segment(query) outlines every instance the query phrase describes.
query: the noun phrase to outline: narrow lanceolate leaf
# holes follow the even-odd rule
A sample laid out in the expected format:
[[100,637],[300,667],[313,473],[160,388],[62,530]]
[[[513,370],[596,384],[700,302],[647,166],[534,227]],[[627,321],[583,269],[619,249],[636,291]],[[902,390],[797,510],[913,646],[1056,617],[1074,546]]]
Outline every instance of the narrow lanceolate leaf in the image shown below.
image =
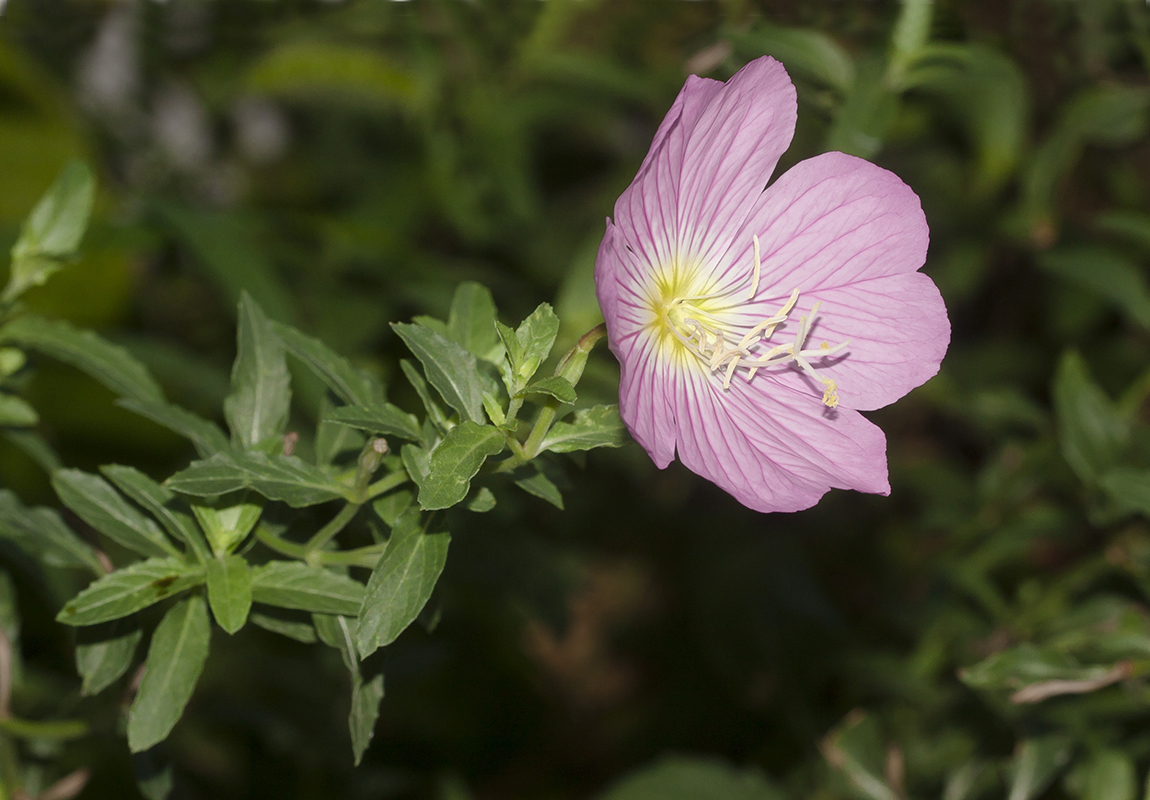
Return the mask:
[[25,222],[19,238],[12,250],[12,258],[18,259],[30,256],[67,257],[77,250],[86,228],[95,190],[95,181],[89,168],[81,162],[73,161],[64,168],[46,194],[42,197]]
[[164,740],[178,721],[191,697],[209,652],[210,628],[206,604],[201,596],[190,596],[171,608],[154,632],[139,690],[129,712],[128,741],[132,752],[143,751]]
[[483,382],[476,357],[462,347],[429,328],[420,325],[396,323],[392,327],[416,356],[423,366],[428,379],[449,406],[459,412],[464,419],[481,424],[485,421],[482,400]]
[[426,411],[428,426],[432,426],[439,431],[447,430],[447,415],[432,396],[431,391],[415,363],[408,359],[401,359],[400,366],[405,376],[418,395]]
[[602,405],[576,411],[571,422],[560,422],[555,424],[544,439],[541,449],[560,453],[591,449],[599,447],[619,447],[626,443],[627,435],[617,407],[613,405]]
[[289,353],[301,361],[321,379],[341,400],[350,405],[372,405],[383,400],[383,389],[374,379],[351,365],[347,360],[330,349],[318,340],[303,334],[290,326],[273,322],[274,329]]
[[75,161],[68,164],[29,216],[13,249],[9,283],[0,299],[9,301],[17,297],[30,287],[43,284],[47,278],[62,266],[61,260],[73,254],[78,248],[87,224],[94,195],[95,183],[89,168],[81,162]]
[[414,621],[428,600],[445,564],[450,537],[447,533],[425,534],[421,525],[419,511],[411,508],[402,516],[393,529],[387,549],[374,570],[368,584],[356,629],[356,640],[359,653],[365,658],[377,649],[394,641],[404,629]]
[[1103,475],[1099,482],[1104,491],[1116,502],[1129,509],[1150,517],[1150,470],[1127,468],[1119,468],[1110,471]]
[[496,309],[490,290],[476,282],[463,282],[457,287],[453,297],[447,328],[449,337],[479,358],[490,361],[495,361],[500,358],[503,349],[495,329]]
[[316,632],[312,625],[306,623],[267,614],[251,613],[248,620],[256,626],[277,634],[282,635],[305,644],[313,644],[316,640]]
[[228,450],[229,446],[227,437],[215,423],[204,419],[178,406],[159,400],[150,401],[134,399],[118,400],[119,405],[164,427],[191,441],[201,458],[207,458],[216,453]]
[[54,510],[43,508],[26,508],[13,493],[6,489],[0,489],[0,537],[10,539],[25,552],[50,566],[59,567],[83,567],[91,570],[98,575],[102,575],[104,570],[93,548],[73,533]]
[[521,348],[521,360],[515,367],[518,377],[524,381],[529,380],[550,353],[559,329],[559,320],[549,304],[543,303],[516,329],[516,336]]
[[1042,737],[1024,740],[1016,749],[1013,767],[1013,780],[1007,800],[1032,800],[1040,795],[1054,780],[1070,760],[1073,745],[1068,738],[1056,734]]
[[1100,387],[1093,381],[1081,356],[1073,351],[1063,357],[1055,377],[1054,388],[1054,403],[1057,415],[1059,437],[1064,458],[1083,481],[1091,482],[1112,466],[1129,438],[1129,426]]
[[523,395],[540,394],[550,396],[566,404],[575,404],[577,397],[573,384],[565,378],[557,376],[553,376],[534,382],[519,393]]
[[428,510],[448,508],[462,501],[469,490],[471,480],[487,458],[500,452],[506,444],[506,435],[501,431],[493,427],[464,422],[450,430],[429,457],[427,478],[421,484],[418,499],[421,506]]
[[191,516],[178,508],[174,494],[143,473],[131,467],[118,465],[105,465],[100,468],[102,473],[125,494],[152,514],[173,537],[187,545],[203,561],[207,555],[206,543]]
[[143,633],[136,618],[132,616],[99,625],[78,628],[75,657],[77,670],[82,679],[82,695],[89,696],[97,694],[120,678],[130,667]]
[[62,469],[52,474],[52,484],[62,502],[88,524],[120,545],[147,556],[179,555],[179,551],[169,542],[156,524],[139,512],[101,477],[73,469]]
[[353,748],[354,764],[358,766],[372,739],[380,713],[380,705],[384,696],[384,675],[380,673],[365,682],[359,675],[353,676],[352,685],[351,708],[349,715],[349,727]]
[[38,414],[33,407],[19,397],[4,393],[0,393],[0,426],[27,427],[36,425],[39,420]]
[[356,679],[360,676],[358,655],[356,650],[353,631],[354,627],[354,621],[347,616],[330,614],[313,614],[313,621],[316,634],[323,643],[337,650],[350,674]]
[[201,568],[195,567],[175,558],[153,558],[127,567],[99,578],[67,603],[57,616],[57,621],[71,625],[91,625],[124,617],[203,582],[204,574]]
[[90,331],[80,331],[64,321],[53,321],[26,315],[0,328],[0,343],[11,342],[43,353],[75,366],[121,396],[147,401],[162,401],[162,391],[143,365],[123,348],[110,343]]
[[529,463],[511,473],[515,484],[528,493],[551,504],[561,510],[565,509],[561,492],[555,484],[533,463]]
[[206,578],[209,604],[216,621],[225,632],[232,634],[242,628],[248,617],[252,601],[252,583],[251,572],[245,559],[237,555],[230,555],[223,558],[211,558],[205,563]]
[[239,303],[237,335],[237,355],[232,372],[232,393],[225,399],[224,409],[233,437],[245,450],[271,437],[282,435],[290,411],[291,387],[282,340],[277,335],[270,321],[245,291]]
[[293,456],[269,456],[257,450],[234,455],[218,454],[209,459],[197,462],[167,480],[166,485],[171,490],[195,496],[207,497],[250,488],[270,499],[283,501],[294,507],[305,507],[341,497],[350,498],[350,489],[334,480],[321,470]]
[[362,603],[364,595],[364,586],[351,578],[323,569],[312,567],[300,562],[274,561],[252,569],[252,597],[254,601],[270,605],[307,611],[315,613],[353,615],[357,614]]
[[369,406],[346,406],[330,410],[325,417],[325,421],[334,422],[361,430],[383,435],[392,435],[412,441],[420,441],[420,427],[418,418],[390,404],[385,403]]

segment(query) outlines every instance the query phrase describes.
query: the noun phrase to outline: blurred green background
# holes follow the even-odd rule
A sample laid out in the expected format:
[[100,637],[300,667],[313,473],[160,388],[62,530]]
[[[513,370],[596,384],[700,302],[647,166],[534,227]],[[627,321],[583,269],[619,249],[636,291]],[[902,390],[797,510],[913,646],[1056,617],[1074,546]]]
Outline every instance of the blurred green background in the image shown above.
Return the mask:
[[[870,415],[889,435],[891,498],[835,492],[807,513],[759,516],[677,465],[660,473],[637,446],[593,454],[567,475],[566,512],[520,495],[482,516],[454,513],[452,553],[438,593],[439,627],[411,629],[386,651],[387,699],[365,764],[353,770],[347,744],[345,675],[337,655],[249,628],[230,638],[217,630],[208,667],[187,714],[158,756],[174,765],[176,798],[596,798],[907,798],[1046,797],[1118,800],[1143,796],[1150,755],[1150,526],[1150,288],[1150,8],[1144,0],[736,0],[709,3],[650,0],[329,0],[9,0],[0,17],[0,248],[10,248],[27,213],[69,158],[85,158],[100,176],[97,210],[79,261],[25,297],[32,310],[98,330],[145,361],[175,402],[218,419],[233,355],[235,302],[244,288],[267,310],[387,378],[404,352],[387,323],[426,313],[444,316],[457,282],[488,284],[507,322],[550,300],[563,320],[558,353],[599,320],[591,274],[602,227],[687,73],[723,78],[766,53],[783,61],[799,89],[799,131],[779,170],[829,148],[855,153],[894,171],[921,195],[933,238],[926,268],[945,295],[955,335],[941,375],[895,406]],[[63,704],[102,722],[101,733],[58,749],[21,745],[24,759],[94,769],[83,797],[133,797],[136,781],[117,723],[121,697],[79,700],[69,639],[27,560],[3,551],[16,585],[29,678],[20,702]],[[71,467],[128,462],[162,478],[193,457],[182,439],[113,405],[113,396],[78,371],[43,358],[21,392],[41,413],[41,430]],[[45,474],[11,436],[0,441],[0,481],[31,503],[56,505]],[[594,354],[579,395],[611,403],[617,369],[606,350]]]

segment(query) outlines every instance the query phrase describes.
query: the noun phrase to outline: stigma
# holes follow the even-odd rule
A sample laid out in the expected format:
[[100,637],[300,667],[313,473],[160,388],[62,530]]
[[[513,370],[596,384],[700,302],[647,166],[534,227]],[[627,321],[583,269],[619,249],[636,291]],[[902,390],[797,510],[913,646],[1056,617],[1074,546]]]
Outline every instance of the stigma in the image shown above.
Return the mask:
[[747,381],[752,380],[758,370],[792,363],[823,387],[822,403],[830,409],[839,405],[837,382],[821,375],[812,361],[836,355],[849,347],[850,341],[832,345],[825,341],[812,348],[807,341],[822,304],[817,301],[808,313],[799,315],[794,335],[790,341],[772,342],[777,329],[790,321],[801,294],[799,287],[792,289],[788,299],[771,315],[747,327],[740,314],[759,292],[761,277],[760,243],[757,235],[753,237],[754,257],[748,288],[742,283],[724,290],[710,289],[696,290],[697,282],[689,275],[673,274],[669,280],[660,281],[652,303],[653,325],[658,335],[676,348],[699,362],[710,372],[720,375],[724,389],[729,390],[732,380],[741,368]]

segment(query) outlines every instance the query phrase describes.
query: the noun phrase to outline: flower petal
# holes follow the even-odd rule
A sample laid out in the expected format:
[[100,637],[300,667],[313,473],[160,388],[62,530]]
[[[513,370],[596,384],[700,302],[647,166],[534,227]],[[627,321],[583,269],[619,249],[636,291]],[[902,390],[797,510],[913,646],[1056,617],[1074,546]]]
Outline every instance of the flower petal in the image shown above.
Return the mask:
[[[841,404],[859,410],[872,410],[888,405],[936,375],[950,340],[950,326],[943,300],[937,288],[928,276],[916,272],[863,281],[850,286],[816,290],[809,298],[823,303],[806,347],[813,349],[823,340],[832,345],[849,340],[851,344],[843,354],[826,360],[827,364],[812,360],[820,374],[836,381]],[[792,370],[793,382],[806,377]],[[821,395],[821,385],[814,394]]]
[[678,187],[677,226],[678,253],[710,265],[731,246],[771,176],[778,161],[793,139],[797,116],[796,91],[781,63],[768,56],[748,63],[714,93],[700,111],[698,121],[688,131],[682,158],[682,176]]
[[881,430],[852,409],[827,410],[807,394],[770,381],[736,381],[725,391],[715,376],[692,366],[673,372],[674,406],[678,427],[678,456],[686,466],[720,486],[749,508],[763,512],[800,510],[811,507],[831,488],[845,488],[888,495],[885,437]]
[[832,152],[803,161],[791,168],[764,192],[725,264],[724,283],[729,286],[745,280],[753,260],[753,233],[760,237],[763,289],[787,296],[794,287],[806,294],[820,288],[843,287],[866,279],[917,271],[924,262],[930,234],[917,195],[893,173],[853,156]]
[[678,209],[676,204],[682,172],[686,138],[697,122],[701,111],[723,84],[717,81],[690,76],[657,131],[651,146],[634,180],[618,199],[615,206],[615,221],[625,241],[648,266],[659,266],[671,263],[678,222]]
[[617,341],[612,335],[610,345],[621,366],[619,412],[633,438],[644,448],[659,468],[666,468],[674,458],[677,435],[676,418],[668,388],[672,379],[668,364],[669,360],[654,338],[639,330]]

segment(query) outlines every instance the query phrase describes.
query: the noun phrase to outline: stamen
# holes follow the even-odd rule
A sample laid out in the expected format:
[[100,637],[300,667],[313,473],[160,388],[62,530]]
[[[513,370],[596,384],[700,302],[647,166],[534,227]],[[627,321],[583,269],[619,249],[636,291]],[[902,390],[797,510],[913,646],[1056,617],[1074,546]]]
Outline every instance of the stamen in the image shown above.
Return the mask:
[[[734,321],[729,312],[745,312],[744,304],[754,300],[762,279],[761,244],[756,234],[753,238],[754,256],[749,293],[744,300],[736,300],[734,287],[698,295],[681,295],[671,298],[666,295],[658,307],[664,332],[669,331],[679,343],[701,360],[712,373],[722,369],[722,386],[729,390],[734,375],[740,367],[747,368],[746,380],[750,382],[760,369],[792,364],[824,386],[822,403],[833,409],[839,404],[836,382],[819,374],[811,360],[827,358],[845,350],[851,341],[833,345],[825,340],[806,350],[806,341],[816,322],[822,303],[816,301],[809,312],[800,316],[793,341],[774,345],[762,352],[755,352],[761,344],[770,340],[779,326],[787,322],[800,297],[800,290],[796,287],[776,313],[758,322],[737,339],[737,328],[743,327]],[[693,281],[685,281],[686,287],[678,279],[673,284],[682,288],[699,286]],[[728,346],[727,334],[733,336]]]
[[758,235],[753,235],[754,255],[754,263],[751,289],[748,297],[748,301],[753,300],[758,288],[761,270],[760,251],[760,245]]

